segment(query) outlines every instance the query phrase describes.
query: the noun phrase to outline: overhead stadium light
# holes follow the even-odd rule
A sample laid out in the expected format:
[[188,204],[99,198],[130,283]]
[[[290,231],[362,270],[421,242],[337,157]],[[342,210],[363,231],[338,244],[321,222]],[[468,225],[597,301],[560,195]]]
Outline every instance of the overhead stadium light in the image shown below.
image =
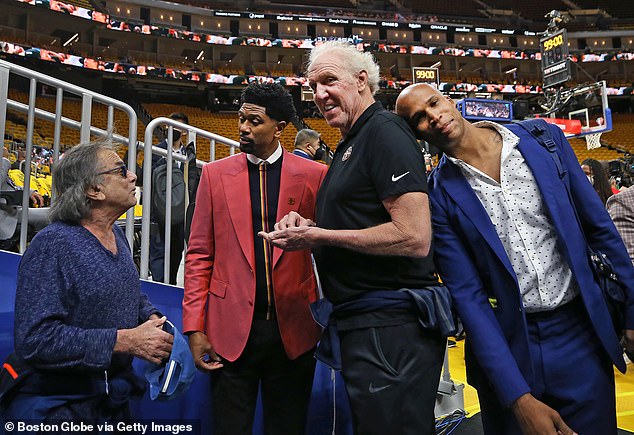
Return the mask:
[[441,66],[442,65],[441,61],[439,61],[430,66],[430,68],[437,68]]

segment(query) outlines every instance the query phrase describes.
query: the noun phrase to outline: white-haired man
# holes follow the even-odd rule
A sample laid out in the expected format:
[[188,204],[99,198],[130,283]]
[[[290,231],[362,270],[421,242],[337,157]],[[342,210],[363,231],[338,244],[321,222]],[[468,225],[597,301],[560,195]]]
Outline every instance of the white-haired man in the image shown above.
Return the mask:
[[[311,51],[307,72],[315,103],[329,125],[339,129],[343,138],[337,148],[330,168],[317,197],[316,224],[292,212],[276,225],[276,231],[264,235],[276,245],[286,249],[314,248],[316,262],[325,295],[334,306],[330,319],[336,321],[340,342],[340,366],[350,401],[356,433],[371,434],[396,433],[403,434],[434,434],[434,405],[445,345],[445,334],[452,326],[446,289],[439,286],[431,257],[431,226],[423,155],[407,124],[375,101],[374,94],[378,88],[379,68],[370,54],[357,51],[355,46],[339,42],[329,42]],[[321,345],[332,336],[327,335]]]

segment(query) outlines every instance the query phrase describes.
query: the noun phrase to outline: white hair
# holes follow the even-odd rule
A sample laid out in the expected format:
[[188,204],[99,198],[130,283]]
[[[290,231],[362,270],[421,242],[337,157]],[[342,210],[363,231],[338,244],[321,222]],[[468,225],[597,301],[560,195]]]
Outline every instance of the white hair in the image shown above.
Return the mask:
[[342,65],[351,75],[356,76],[360,71],[365,71],[368,76],[368,85],[373,96],[379,89],[380,69],[373,56],[370,52],[359,51],[356,46],[348,42],[334,40],[336,41],[328,41],[310,51],[309,57],[307,62],[306,71],[310,72],[317,58],[325,53],[339,53],[341,58],[346,60]]

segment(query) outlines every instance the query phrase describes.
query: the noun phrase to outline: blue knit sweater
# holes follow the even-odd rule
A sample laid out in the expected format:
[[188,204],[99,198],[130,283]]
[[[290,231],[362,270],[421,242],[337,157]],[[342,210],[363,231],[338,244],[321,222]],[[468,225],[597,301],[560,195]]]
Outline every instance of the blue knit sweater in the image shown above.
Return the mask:
[[15,312],[15,348],[17,355],[38,369],[80,372],[101,372],[107,369],[113,374],[130,368],[132,357],[124,354],[112,354],[118,329],[133,328],[147,320],[151,314],[157,312],[145,295],[140,292],[139,276],[132,259],[128,244],[122,230],[115,225],[113,229],[117,245],[117,255],[113,254],[104,247],[95,236],[82,226],[55,222],[36,235],[22,258],[18,272]]

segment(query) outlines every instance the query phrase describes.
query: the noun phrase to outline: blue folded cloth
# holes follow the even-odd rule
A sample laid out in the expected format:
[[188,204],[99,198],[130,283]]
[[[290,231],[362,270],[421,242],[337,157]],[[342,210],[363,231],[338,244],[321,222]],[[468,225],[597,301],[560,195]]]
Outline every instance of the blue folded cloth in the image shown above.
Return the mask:
[[369,291],[362,296],[350,301],[333,306],[331,302],[324,298],[317,301],[310,306],[311,312],[315,320],[324,330],[314,357],[335,370],[341,370],[341,353],[339,336],[336,321],[336,316],[342,318],[375,311],[389,309],[409,309],[416,313],[421,327],[431,330],[437,330],[440,334],[447,336],[455,334],[457,329],[451,310],[452,303],[451,296],[447,288],[443,286],[436,286],[419,289],[410,289]]

